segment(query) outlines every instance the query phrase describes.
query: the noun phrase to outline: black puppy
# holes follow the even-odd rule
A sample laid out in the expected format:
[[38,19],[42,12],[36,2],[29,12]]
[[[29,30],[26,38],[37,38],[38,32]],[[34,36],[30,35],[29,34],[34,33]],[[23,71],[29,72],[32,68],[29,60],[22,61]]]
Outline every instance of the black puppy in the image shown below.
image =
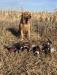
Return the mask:
[[40,47],[37,45],[32,45],[31,51],[32,50],[34,55],[41,53],[40,52]]
[[26,49],[29,53],[30,47],[30,43],[28,42],[23,42],[23,43],[20,49],[23,51]]
[[7,45],[9,46],[4,45],[4,49],[5,48],[10,52],[16,52],[17,50],[18,54],[21,47],[22,46],[18,43],[13,44],[15,45]]
[[42,46],[42,52],[43,50],[45,54],[47,54],[51,52],[51,46],[52,42],[48,39],[48,41],[43,43]]

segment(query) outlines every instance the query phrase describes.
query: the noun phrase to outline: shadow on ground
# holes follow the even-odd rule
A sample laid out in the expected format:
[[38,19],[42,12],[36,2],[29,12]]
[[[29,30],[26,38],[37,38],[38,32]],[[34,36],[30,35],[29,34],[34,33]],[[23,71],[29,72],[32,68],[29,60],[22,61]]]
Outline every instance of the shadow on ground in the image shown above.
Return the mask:
[[16,28],[9,28],[5,29],[7,30],[13,34],[14,36],[19,37],[20,35],[20,31]]

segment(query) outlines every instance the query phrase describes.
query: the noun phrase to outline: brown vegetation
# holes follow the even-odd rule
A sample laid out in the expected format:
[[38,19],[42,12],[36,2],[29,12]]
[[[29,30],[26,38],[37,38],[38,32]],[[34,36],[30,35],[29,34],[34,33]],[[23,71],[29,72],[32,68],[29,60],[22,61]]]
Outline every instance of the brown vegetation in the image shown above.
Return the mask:
[[[17,42],[20,42],[19,36],[18,31],[18,27],[21,13],[12,11],[13,12],[1,12],[0,10],[0,75],[57,75],[57,52],[51,53],[51,56],[47,55],[49,56],[45,57],[44,54],[36,56],[34,56],[32,52],[28,52],[28,53],[24,50],[23,52],[15,53],[14,52],[10,53],[9,52],[8,50],[4,48],[4,45],[13,44]],[[46,38],[52,39],[51,40],[53,44],[53,46],[57,48],[57,13],[35,13],[37,14],[33,13],[32,12],[32,17],[31,22],[32,26],[31,27],[31,43],[39,43],[37,44],[44,42],[42,41],[46,41]],[[15,30],[15,31],[13,34],[12,32]],[[16,35],[17,33],[18,35]]]

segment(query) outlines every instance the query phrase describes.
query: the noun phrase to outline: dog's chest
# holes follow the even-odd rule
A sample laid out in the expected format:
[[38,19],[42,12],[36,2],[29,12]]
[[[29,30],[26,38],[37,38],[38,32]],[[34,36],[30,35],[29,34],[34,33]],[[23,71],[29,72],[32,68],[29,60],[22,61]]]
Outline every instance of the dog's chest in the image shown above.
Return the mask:
[[30,24],[24,24],[22,27],[23,32],[24,31],[26,31],[30,30]]

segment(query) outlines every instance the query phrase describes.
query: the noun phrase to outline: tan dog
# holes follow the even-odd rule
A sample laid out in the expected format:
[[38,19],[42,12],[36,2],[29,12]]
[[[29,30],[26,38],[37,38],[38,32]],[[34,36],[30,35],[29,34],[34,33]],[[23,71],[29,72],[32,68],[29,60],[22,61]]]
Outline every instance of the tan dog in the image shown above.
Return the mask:
[[30,40],[30,28],[31,26],[30,21],[31,17],[31,13],[27,12],[23,12],[25,13],[22,13],[20,22],[19,27],[20,33],[21,31],[21,37],[23,41],[24,39],[25,36],[26,38],[26,39]]

